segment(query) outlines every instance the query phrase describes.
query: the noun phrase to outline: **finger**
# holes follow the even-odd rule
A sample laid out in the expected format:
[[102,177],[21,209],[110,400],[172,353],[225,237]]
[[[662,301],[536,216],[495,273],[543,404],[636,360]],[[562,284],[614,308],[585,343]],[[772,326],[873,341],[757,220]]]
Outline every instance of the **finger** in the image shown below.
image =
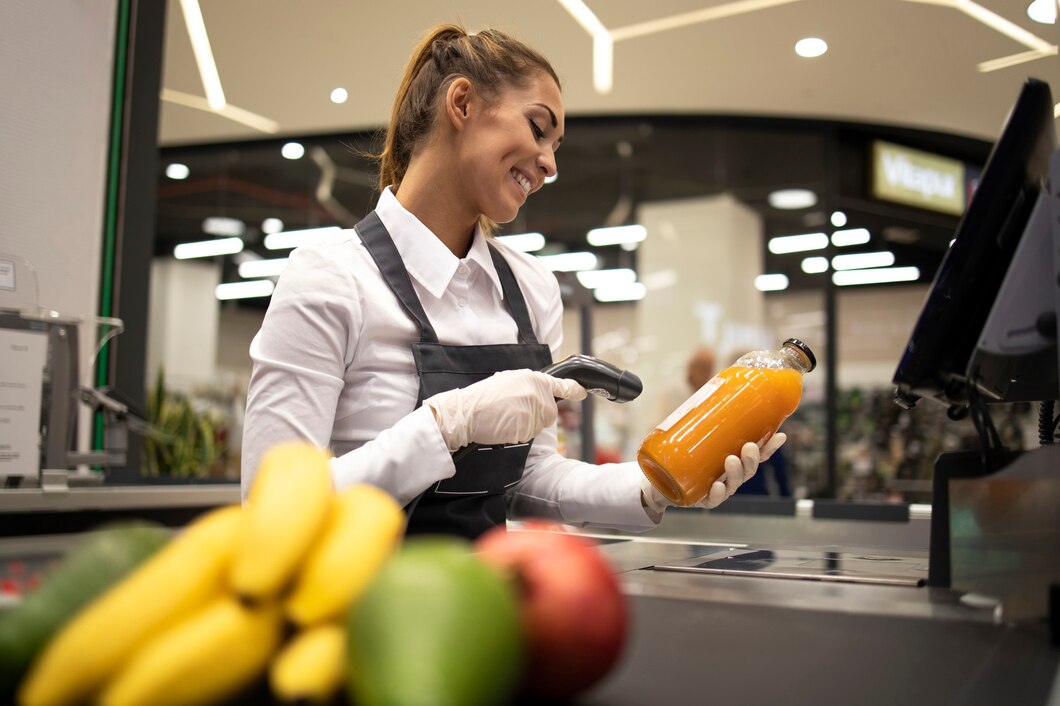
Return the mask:
[[786,442],[787,436],[784,432],[778,432],[773,435],[760,450],[760,462],[765,462]]
[[716,507],[726,500],[728,496],[726,485],[720,480],[713,482],[709,492],[704,506],[708,509],[712,509]]
[[574,380],[553,377],[545,374],[550,383],[552,390],[553,397],[572,400],[584,400],[587,396],[587,390]]
[[725,460],[724,465],[726,472],[723,478],[726,489],[727,496],[732,495],[745,480],[745,469],[740,458],[734,455],[728,455]]
[[740,459],[744,470],[744,482],[754,475],[760,462],[760,453],[757,444],[749,442],[742,447]]

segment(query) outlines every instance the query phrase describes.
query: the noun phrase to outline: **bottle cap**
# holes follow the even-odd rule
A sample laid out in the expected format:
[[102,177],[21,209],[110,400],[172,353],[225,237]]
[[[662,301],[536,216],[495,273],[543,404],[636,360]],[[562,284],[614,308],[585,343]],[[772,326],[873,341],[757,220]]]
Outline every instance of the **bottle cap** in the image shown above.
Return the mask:
[[807,372],[812,372],[815,368],[817,363],[814,355],[810,349],[805,343],[798,339],[791,338],[784,341],[783,345],[796,348],[806,356],[809,362],[809,367],[807,368]]

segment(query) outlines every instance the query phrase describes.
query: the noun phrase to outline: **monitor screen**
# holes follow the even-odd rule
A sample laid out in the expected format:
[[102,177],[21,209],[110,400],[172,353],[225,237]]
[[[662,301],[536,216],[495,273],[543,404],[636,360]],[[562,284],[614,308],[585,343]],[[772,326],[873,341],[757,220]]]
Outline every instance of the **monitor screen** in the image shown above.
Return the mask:
[[988,158],[978,186],[957,227],[955,238],[943,259],[895,373],[895,402],[908,409],[921,397],[932,399],[957,411],[967,406],[969,398],[968,364],[1044,182],[1056,141],[1051,92],[1045,82],[1027,79]]

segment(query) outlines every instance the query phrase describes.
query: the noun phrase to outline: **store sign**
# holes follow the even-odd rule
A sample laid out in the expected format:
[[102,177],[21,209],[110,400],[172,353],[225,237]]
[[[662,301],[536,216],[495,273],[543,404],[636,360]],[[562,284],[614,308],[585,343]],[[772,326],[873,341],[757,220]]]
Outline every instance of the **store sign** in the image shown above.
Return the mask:
[[873,166],[872,195],[877,198],[959,216],[963,213],[966,202],[964,165],[961,161],[947,158],[881,141],[874,141],[873,146]]

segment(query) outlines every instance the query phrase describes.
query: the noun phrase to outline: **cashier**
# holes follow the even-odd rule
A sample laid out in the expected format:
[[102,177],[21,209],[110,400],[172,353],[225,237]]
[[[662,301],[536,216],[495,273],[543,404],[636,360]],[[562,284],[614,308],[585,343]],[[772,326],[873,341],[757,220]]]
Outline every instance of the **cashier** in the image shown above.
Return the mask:
[[[441,532],[473,537],[509,518],[542,517],[573,525],[645,530],[657,525],[667,501],[650,487],[635,462],[595,465],[565,458],[557,452],[557,399],[580,400],[587,394],[577,383],[535,372],[551,363],[562,343],[562,306],[557,278],[536,259],[496,242],[490,236],[498,223],[507,223],[556,170],[556,153],[564,137],[564,112],[558,76],[543,55],[495,29],[469,34],[455,25],[434,28],[413,52],[398,90],[379,161],[381,193],[374,211],[336,242],[297,248],[292,254],[250,350],[253,361],[242,445],[243,495],[265,450],[281,440],[301,438],[331,449],[334,487],[366,482],[385,489],[409,510],[409,532]],[[728,457],[726,481],[717,483],[703,505],[716,506],[757,470],[759,447],[747,444],[741,457]]]

